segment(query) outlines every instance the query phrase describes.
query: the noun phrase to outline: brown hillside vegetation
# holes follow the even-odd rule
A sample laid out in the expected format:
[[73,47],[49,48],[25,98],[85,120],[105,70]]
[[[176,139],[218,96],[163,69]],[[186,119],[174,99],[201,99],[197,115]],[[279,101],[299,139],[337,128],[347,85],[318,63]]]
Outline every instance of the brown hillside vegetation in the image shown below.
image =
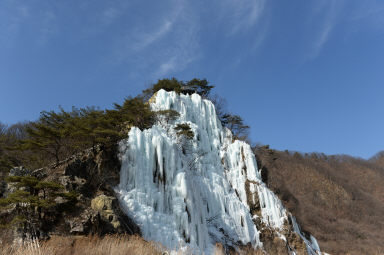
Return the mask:
[[379,153],[369,161],[344,155],[328,156],[319,153],[303,154],[295,152],[270,150],[268,146],[259,146],[254,149],[261,169],[263,178],[271,189],[277,194],[291,212],[296,216],[304,231],[308,231],[316,237],[322,250],[334,254],[384,254],[383,238],[384,234],[384,153]]
[[[46,241],[26,243],[23,245],[15,245],[6,244],[1,247],[0,251],[0,255],[7,255],[11,254],[18,255],[98,255],[157,255],[170,254],[161,244],[154,242],[145,240],[141,237],[136,235],[108,235],[104,237],[92,236],[52,236],[50,240]],[[222,244],[216,244],[214,251],[214,255],[234,254],[239,255],[264,255],[265,253],[259,249],[256,250],[249,246],[239,247],[238,251],[229,251],[227,254]],[[172,251],[178,255],[194,255],[193,250],[185,250]]]
[[96,236],[92,237],[77,236],[53,236],[50,240],[39,244],[35,243],[31,243],[21,246],[4,245],[0,251],[0,255],[6,255],[10,254],[21,255],[102,255],[112,255],[110,254],[119,255],[135,254],[152,255],[162,255],[161,248],[158,244],[152,242],[148,242],[138,236],[121,235],[121,236],[116,235],[114,236],[108,236],[101,238]]

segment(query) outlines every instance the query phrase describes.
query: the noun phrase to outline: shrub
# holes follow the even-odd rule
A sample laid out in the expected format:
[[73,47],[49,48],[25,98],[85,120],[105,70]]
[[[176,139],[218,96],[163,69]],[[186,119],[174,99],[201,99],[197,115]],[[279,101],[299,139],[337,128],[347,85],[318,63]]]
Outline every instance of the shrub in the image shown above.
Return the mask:
[[[15,208],[5,221],[3,218],[1,224],[4,227],[15,227],[23,229],[24,232],[32,231],[35,225],[44,222],[46,225],[50,218],[50,213],[54,213],[72,210],[77,200],[77,194],[73,192],[64,192],[64,188],[62,185],[55,182],[40,181],[36,177],[30,176],[11,176],[5,179],[15,189],[5,198],[0,198],[0,209],[10,209]],[[60,198],[60,205],[55,201]],[[29,233],[34,236],[34,232]]]
[[161,110],[156,112],[157,120],[161,122],[165,122],[165,124],[167,124],[172,121],[176,120],[180,115],[177,111],[173,110]]
[[184,136],[188,139],[193,139],[194,137],[194,133],[191,129],[189,125],[190,124],[184,123],[182,124],[178,124],[174,129],[179,132],[176,133],[180,136]]

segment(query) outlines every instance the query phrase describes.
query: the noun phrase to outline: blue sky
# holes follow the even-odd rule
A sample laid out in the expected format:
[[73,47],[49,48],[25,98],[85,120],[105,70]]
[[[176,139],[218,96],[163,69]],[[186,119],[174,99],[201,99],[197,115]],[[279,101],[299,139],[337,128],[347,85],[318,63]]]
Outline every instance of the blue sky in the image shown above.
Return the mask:
[[310,152],[315,151],[330,154],[347,154],[368,158],[384,148],[384,0],[315,0],[269,1],[264,0],[156,1],[91,0],[87,1],[68,0],[64,1],[42,0],[1,0],[0,7],[0,121],[10,124],[19,121],[37,119],[40,111],[55,109],[60,105],[67,109],[73,105],[78,107],[93,105],[103,108],[111,106],[113,102],[121,102],[125,96],[135,95],[158,79],[174,76],[185,81],[194,77],[206,78],[216,86],[216,92],[227,100],[229,110],[242,116],[251,127],[251,137],[254,142],[269,144],[274,148]]

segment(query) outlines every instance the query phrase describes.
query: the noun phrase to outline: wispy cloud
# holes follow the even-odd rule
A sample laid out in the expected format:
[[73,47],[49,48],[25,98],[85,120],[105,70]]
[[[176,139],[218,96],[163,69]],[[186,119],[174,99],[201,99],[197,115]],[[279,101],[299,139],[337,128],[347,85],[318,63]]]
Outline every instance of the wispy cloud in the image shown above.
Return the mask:
[[58,32],[58,28],[56,22],[56,14],[51,10],[46,10],[42,15],[41,20],[40,31],[39,35],[37,39],[38,44],[43,45],[45,45],[49,40],[52,36]]
[[101,23],[104,25],[102,26],[107,26],[111,25],[122,13],[120,8],[120,10],[114,7],[107,7],[101,14]]
[[165,20],[165,21],[153,30],[148,32],[145,31],[141,32],[137,31],[134,35],[129,34],[127,39],[132,41],[129,44],[129,46],[132,50],[137,51],[143,50],[158,40],[159,40],[169,32],[170,32],[175,20]]
[[233,0],[219,0],[218,4],[221,10],[221,18],[223,23],[227,23],[229,35],[233,35],[239,32],[244,32],[257,25],[263,14],[264,9],[266,2],[265,0],[245,0],[241,1]]
[[[321,1],[314,7],[314,11],[312,13],[308,13],[312,16],[312,25],[314,26],[310,28],[315,32],[313,42],[311,47],[311,51],[308,57],[311,59],[317,58],[323,48],[328,41],[334,29],[337,25],[339,20],[339,15],[342,8],[344,4],[344,0],[332,0],[325,2]],[[314,27],[318,27],[318,29],[312,29]]]
[[[0,1],[0,42],[7,40],[11,46],[13,41],[18,40],[22,37],[34,42],[41,46],[48,44],[54,36],[61,37],[60,43],[74,45],[92,45],[90,49],[95,49],[100,56],[100,68],[106,64],[105,58],[119,68],[126,66],[134,67],[132,73],[139,75],[145,73],[155,77],[170,75],[183,70],[196,60],[203,58],[205,41],[211,42],[215,40],[228,40],[228,37],[243,36],[251,37],[255,44],[256,49],[262,42],[266,32],[260,21],[264,14],[266,0],[217,0],[210,4],[203,1],[192,2],[184,0],[166,0],[160,4],[154,1],[148,6],[138,1],[127,1],[123,0],[84,2],[78,4],[76,8],[72,8],[71,4],[58,2],[53,4],[48,4],[41,0],[37,0],[33,4],[25,0],[16,1],[10,0]],[[210,36],[219,30],[218,36]],[[202,10],[202,5],[207,8]]]
[[165,76],[184,69],[189,64],[199,56],[199,39],[197,31],[199,27],[199,23],[196,18],[195,14],[187,8],[187,2],[183,1],[171,1],[171,9],[166,9],[157,16],[153,17],[144,24],[138,24],[134,29],[128,30],[124,36],[115,46],[115,59],[120,63],[125,63],[134,64],[139,69],[153,77]]
[[[354,9],[352,10],[352,14],[348,17],[348,21],[354,23],[355,27],[354,31],[356,32],[360,29],[369,27],[379,31],[384,31],[384,1],[373,1],[369,4],[363,3],[356,5]],[[358,27],[355,25],[359,25]]]
[[56,15],[54,11],[50,7],[43,5],[33,5],[26,1],[10,1],[7,0],[0,2],[0,40],[7,45],[11,46],[26,33],[31,34],[30,40],[31,42],[41,46],[46,44],[53,35],[57,32]]
[[14,1],[5,0],[0,3],[0,41],[5,45],[11,45],[13,41],[17,36],[22,26],[29,17],[30,15],[30,10],[28,6],[23,3],[18,3]]

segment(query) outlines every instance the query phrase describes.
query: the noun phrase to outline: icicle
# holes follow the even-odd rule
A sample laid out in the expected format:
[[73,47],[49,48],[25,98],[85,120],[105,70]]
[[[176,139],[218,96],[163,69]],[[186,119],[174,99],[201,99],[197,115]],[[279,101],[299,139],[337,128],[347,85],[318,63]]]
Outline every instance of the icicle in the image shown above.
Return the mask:
[[[234,247],[239,241],[244,244],[250,243],[255,247],[262,247],[257,229],[250,214],[249,199],[253,203],[260,202],[262,220],[271,227],[280,229],[287,218],[287,214],[279,199],[265,186],[258,171],[255,157],[249,145],[240,141],[233,142],[231,132],[222,126],[216,115],[214,104],[196,94],[190,96],[159,90],[151,104],[152,110],[175,110],[181,115],[171,123],[158,123],[149,129],[142,131],[135,127],[131,128],[127,139],[120,143],[122,165],[120,175],[120,184],[116,189],[121,204],[126,213],[140,226],[144,238],[159,242],[170,249],[188,247],[196,253],[212,254],[215,243],[220,242]],[[174,129],[180,123],[188,124],[195,135],[193,139],[181,139]]]

